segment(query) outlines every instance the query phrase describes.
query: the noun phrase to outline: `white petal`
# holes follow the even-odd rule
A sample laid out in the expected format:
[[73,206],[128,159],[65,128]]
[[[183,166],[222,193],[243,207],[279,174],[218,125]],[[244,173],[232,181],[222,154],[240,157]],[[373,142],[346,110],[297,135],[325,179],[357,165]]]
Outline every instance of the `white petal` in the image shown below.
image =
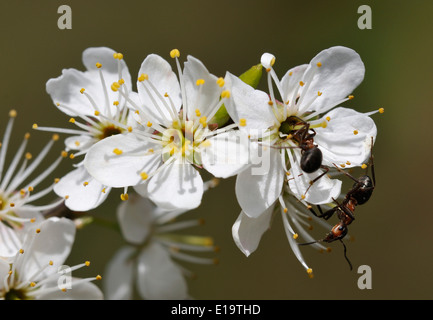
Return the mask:
[[[117,135],[106,138],[95,144],[87,153],[84,161],[84,165],[88,171],[95,179],[108,186],[117,187],[133,186],[143,182],[140,173],[145,172],[152,172],[158,167],[161,162],[161,155],[149,153],[149,149],[156,148],[154,144],[140,140],[133,134],[127,134],[125,135]],[[123,153],[119,155],[113,153],[113,149],[120,149]]]
[[89,174],[84,166],[79,166],[78,168],[70,172],[61,178],[59,182],[54,185],[54,192],[61,197],[66,198],[65,204],[70,210],[77,211],[89,211],[99,206],[107,197],[111,189],[112,188],[106,187],[96,180]]
[[57,271],[57,267],[63,265],[69,255],[74,242],[76,229],[73,221],[65,218],[50,218],[39,224],[40,233],[35,234],[33,245],[24,252],[24,254],[28,253],[25,266],[22,275],[25,280],[32,280],[27,278],[40,270],[42,266],[48,265],[49,261],[53,261],[53,265],[46,269],[42,274],[49,274]]
[[262,236],[270,227],[274,206],[271,206],[264,212],[256,218],[252,218],[248,216],[243,212],[241,212],[236,221],[232,227],[232,232],[233,238],[235,242],[238,247],[247,257],[256,250],[258,246]]
[[272,113],[272,108],[268,105],[269,97],[265,92],[255,89],[245,83],[237,77],[227,72],[225,79],[225,83],[226,87],[231,93],[229,100],[225,105],[228,113],[235,123],[239,123],[240,119],[246,119],[246,125],[240,128],[243,130],[264,130],[274,125],[275,118]]
[[293,68],[287,71],[281,80],[281,85],[284,97],[283,98],[285,103],[292,100],[297,98],[296,93],[300,94],[299,85],[300,81],[304,78],[304,73],[308,66],[309,65],[305,64]]
[[203,181],[198,171],[190,163],[183,163],[179,160],[167,166],[152,177],[150,179],[147,185],[149,197],[156,205],[166,209],[192,209],[197,207],[200,205],[203,193]]
[[201,153],[201,158],[205,169],[216,177],[223,178],[227,178],[236,174],[244,170],[249,164],[249,140],[247,135],[240,131],[229,131],[207,139]]
[[3,290],[4,286],[4,282],[3,280],[7,277],[10,270],[10,265],[7,261],[0,258],[0,279],[3,281],[0,281],[0,292]]
[[291,177],[297,177],[294,179],[289,177],[289,187],[294,194],[299,200],[303,196],[305,196],[305,201],[312,204],[323,204],[333,202],[332,198],[336,199],[340,195],[342,182],[337,179],[330,179],[326,174],[324,175],[310,186],[310,182],[323,173],[322,168],[313,173],[309,174],[303,172],[297,164],[295,164],[296,168],[290,168]]
[[326,114],[331,118],[326,128],[319,128],[315,129],[317,133],[314,140],[319,147],[323,154],[323,164],[329,166],[344,164],[346,168],[355,166],[359,166],[368,161],[370,153],[371,136],[375,142],[377,132],[377,128],[373,120],[369,117],[352,109],[344,108],[337,108]]
[[65,139],[65,145],[68,150],[81,150],[79,151],[85,150],[89,148],[95,143],[99,141],[94,138],[90,136],[84,135],[80,135],[82,136],[72,136]]
[[279,150],[271,149],[268,154],[269,158],[269,170],[266,170],[266,174],[253,174],[254,167],[251,167],[239,173],[236,182],[236,194],[239,204],[246,215],[252,218],[258,217],[272,205],[281,193],[285,175],[284,169],[282,165],[281,158]]
[[[159,125],[164,123],[163,118],[156,108],[155,103],[157,104],[162,111],[166,119],[172,119],[167,107],[158,97],[152,89],[149,89],[155,101],[153,101],[144,87],[146,81],[150,81],[162,97],[167,93],[170,97],[178,113],[182,104],[179,82],[169,63],[158,55],[151,54],[146,57],[141,66],[139,71],[139,75],[144,74],[148,74],[148,79],[142,82],[138,81],[137,84],[137,89],[142,105],[146,112],[150,114],[159,121]],[[168,103],[169,103],[168,99],[164,98]]]
[[188,296],[187,290],[188,290],[186,282],[182,274],[182,272],[172,261],[167,251],[158,243],[153,242],[143,250],[138,259],[138,290],[141,296],[146,299],[186,299]]
[[136,249],[132,247],[124,247],[117,251],[113,258],[109,261],[105,271],[103,279],[105,298],[107,300],[130,300],[133,295],[135,261],[130,257],[134,254]]
[[[364,77],[365,69],[364,65],[359,55],[353,50],[345,47],[337,46],[322,51],[311,60],[310,65],[305,74],[305,82],[308,78],[310,72],[316,72],[308,88],[308,91],[303,99],[304,102],[310,101],[312,98],[317,96],[319,90],[323,94],[316,99],[312,105],[308,107],[308,111],[312,110],[325,112],[330,107],[335,105],[335,103],[345,98],[354,91],[354,90],[362,81]],[[321,63],[321,67],[317,67],[317,63]],[[307,110],[301,110],[304,112]]]
[[[117,60],[113,58],[114,51],[108,48],[88,48],[83,53],[83,62],[89,71],[82,72],[75,69],[64,69],[61,76],[49,80],[46,85],[46,89],[55,104],[59,103],[66,106],[71,109],[77,112],[72,112],[66,108],[58,107],[64,112],[69,115],[74,116],[78,114],[83,114],[93,116],[95,110],[88,98],[79,91],[84,88],[86,93],[90,95],[101,113],[106,115],[109,109],[112,115],[116,110],[112,103],[118,99],[118,93],[112,91],[110,87],[112,83],[119,80]],[[131,80],[129,72],[123,59],[121,63],[122,77],[125,82],[125,86],[131,90]],[[104,78],[104,87],[101,81],[100,75],[95,64],[98,62],[102,64],[101,70]],[[108,97],[108,102],[106,101],[104,89],[105,86]]]
[[[209,110],[218,103],[220,97],[221,89],[217,83],[217,77],[209,73],[208,71],[201,61],[191,56],[188,56],[184,69],[185,88],[187,100],[188,119],[193,119],[196,115],[195,110],[199,109],[202,115],[206,115]],[[197,85],[197,80],[205,80],[204,84]]]
[[19,236],[15,230],[9,227],[2,223],[0,223],[0,257],[6,258],[15,256],[20,248],[21,248],[21,240]]
[[156,206],[148,199],[138,196],[131,195],[128,201],[122,202],[118,207],[117,212],[117,216],[122,233],[125,240],[133,244],[142,244],[147,238],[152,230],[152,226],[155,216]]
[[[102,291],[93,283],[89,282],[79,283],[74,285],[74,281],[80,281],[81,279],[77,278],[73,278],[71,284],[72,288],[65,291],[60,290],[60,289],[50,293],[37,295],[36,298],[38,300],[102,300],[103,296]],[[51,286],[56,286],[55,281]],[[41,292],[45,288],[41,287]]]

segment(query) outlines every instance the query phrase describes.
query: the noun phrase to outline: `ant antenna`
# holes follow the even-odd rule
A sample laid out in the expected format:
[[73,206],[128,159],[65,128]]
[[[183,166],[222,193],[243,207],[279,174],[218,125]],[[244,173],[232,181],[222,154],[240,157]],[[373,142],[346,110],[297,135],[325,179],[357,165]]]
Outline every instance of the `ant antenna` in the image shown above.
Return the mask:
[[346,254],[347,248],[346,250],[346,246],[342,240],[341,238],[340,241],[342,244],[344,248],[344,256],[349,265],[351,272],[353,268],[351,263]]

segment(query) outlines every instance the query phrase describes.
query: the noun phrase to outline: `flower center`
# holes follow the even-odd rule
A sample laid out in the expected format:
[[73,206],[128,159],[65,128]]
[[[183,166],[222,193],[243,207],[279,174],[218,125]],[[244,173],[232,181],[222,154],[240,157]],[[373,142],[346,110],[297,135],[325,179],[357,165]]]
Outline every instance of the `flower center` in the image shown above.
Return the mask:
[[5,300],[25,300],[32,299],[26,295],[26,290],[24,289],[15,289],[11,288],[4,296]]
[[100,134],[98,135],[96,135],[96,139],[101,140],[102,140],[113,135],[119,134],[123,132],[123,129],[116,126],[112,124],[107,124],[100,129]]

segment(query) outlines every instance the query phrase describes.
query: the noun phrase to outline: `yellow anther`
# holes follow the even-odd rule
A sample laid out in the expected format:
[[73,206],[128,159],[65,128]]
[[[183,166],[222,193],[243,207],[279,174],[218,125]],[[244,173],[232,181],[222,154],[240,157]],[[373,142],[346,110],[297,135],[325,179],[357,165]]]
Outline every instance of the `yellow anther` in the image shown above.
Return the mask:
[[331,247],[327,247],[326,250],[326,252],[330,253],[332,250],[332,248]]
[[98,69],[102,67],[102,63],[101,65],[98,61],[96,64],[96,66]]
[[207,121],[207,117],[205,116],[204,116],[199,119],[200,125],[201,123],[203,127],[206,127],[207,126],[207,122],[205,121]]
[[318,91],[317,95],[318,93],[318,96],[320,96],[322,95],[322,92]]
[[35,218],[31,218],[30,221],[32,223],[33,223],[37,220]]
[[205,82],[205,80],[203,79],[199,79],[196,81],[196,85],[199,86],[204,84]]
[[221,77],[217,79],[217,84],[220,86],[218,87],[223,87],[225,83],[224,79]]
[[80,92],[82,95],[85,91],[85,89],[83,88],[82,89],[81,87]]
[[35,122],[32,126],[33,129],[37,129],[38,127],[38,126]]
[[243,127],[247,125],[246,119],[242,118],[240,119],[239,120],[239,126],[242,126]]
[[24,136],[24,137],[27,141],[30,137],[30,133],[26,133]]
[[31,186],[29,186],[28,189],[29,192],[33,192],[34,190],[35,189]]
[[301,198],[303,200],[306,198],[305,195],[302,195]]
[[128,132],[132,132],[133,130],[134,129],[130,126],[127,128]]
[[379,113],[384,113],[384,108],[380,108],[378,109]]
[[120,197],[122,201],[127,201],[129,198],[128,194],[124,193],[126,194],[121,194]]
[[327,127],[327,123],[325,120],[322,124],[322,128],[326,128]]
[[40,228],[36,229],[36,233],[40,233],[42,231],[39,229]]
[[63,198],[66,200],[70,199],[69,198],[69,195],[67,195]]
[[367,165],[366,164],[362,164],[361,167],[362,169],[366,169],[367,167]]
[[270,68],[266,68],[266,72],[268,73],[273,69]]
[[292,76],[293,72],[291,72],[290,71],[289,76]]
[[296,233],[294,234],[293,235],[293,239],[295,240],[300,236]]
[[226,90],[224,90],[223,92],[222,90],[221,97],[224,98],[229,98],[230,96],[230,91]]
[[357,135],[359,133],[358,130],[354,130],[353,133],[355,135]]
[[68,154],[66,151],[62,151],[61,154],[62,157],[65,158],[69,155]]
[[347,165],[351,165],[351,162],[349,161],[346,162]]
[[53,142],[54,141],[58,141],[59,139],[59,135],[57,134],[53,134],[52,137]]
[[113,56],[114,58],[119,60],[123,59],[123,54],[121,53],[114,53]]
[[118,83],[121,85],[123,85],[125,82],[123,78],[122,78],[120,79],[119,79]]
[[101,113],[97,110],[95,110],[94,115],[97,116]]
[[140,175],[142,179],[143,180],[147,180],[148,178],[148,174],[146,172],[142,172],[141,174],[140,172]]
[[117,92],[120,87],[120,84],[117,82],[113,82],[111,86],[112,91]]
[[151,147],[148,151],[148,153],[154,153],[154,149],[152,148]]
[[270,66],[272,67],[274,65],[276,60],[275,57],[273,57],[270,62]]
[[103,188],[101,192],[104,193],[106,193],[106,188]]
[[113,105],[118,106],[119,105],[119,101],[115,101],[114,100]]
[[99,281],[100,280],[103,278],[99,275],[97,275],[95,279]]
[[328,116],[327,115],[326,119],[328,122],[332,119]]
[[53,265],[53,261],[51,259],[49,262],[50,267],[51,266]]
[[308,268],[307,271],[308,274],[312,274],[313,272],[314,271],[310,268]]
[[152,124],[149,120],[147,123],[147,127],[151,127],[152,125]]
[[178,49],[174,49],[170,51],[170,54],[171,58],[176,58],[180,57],[180,53]]
[[90,183],[86,181],[85,181],[83,184],[83,186],[86,186]]
[[59,178],[55,178],[54,181],[55,185],[56,184],[61,180]]
[[273,102],[272,101],[268,101],[268,105],[272,106],[273,104]]
[[199,109],[196,109],[195,112],[197,117],[200,117],[201,115],[201,113]]
[[75,123],[75,119],[74,118],[70,118],[69,121],[71,123]]
[[321,67],[322,66],[321,62],[318,62],[317,65],[317,67]]
[[340,167],[345,168],[345,164],[340,164]]
[[166,98],[169,97],[168,93],[166,91],[164,94],[164,98],[165,96]]
[[68,290],[66,288],[62,288],[61,290],[62,292],[66,292]]
[[143,80],[148,80],[149,76],[148,78],[148,75],[143,73],[144,74],[142,74],[138,77],[138,81],[141,82],[145,81]]
[[283,209],[284,213],[287,213],[289,211],[287,210],[289,209],[285,208]]
[[10,205],[10,207],[15,207],[15,203],[12,202],[8,205]]
[[26,192],[24,189],[21,189],[20,192],[21,195],[24,196]]
[[80,142],[79,141],[75,141],[74,143],[78,148],[80,146]]
[[90,261],[85,261],[85,266],[89,267],[88,266],[90,265]]
[[113,151],[113,153],[115,153],[116,155],[120,155],[124,152],[123,151],[117,148],[116,147]]
[[300,81],[299,84],[300,86],[304,86],[305,83],[302,81]]
[[11,118],[15,118],[17,115],[17,114],[16,110],[13,109],[9,111],[9,115]]
[[56,106],[60,106],[60,102],[59,104],[57,101]]
[[32,154],[28,152],[25,154],[25,158],[28,160],[32,159]]
[[75,155],[74,154],[70,154],[69,157],[70,159],[74,159],[75,157]]
[[351,100],[355,97],[353,95],[349,95],[348,98],[350,100]]
[[22,250],[21,248],[19,251],[20,254],[23,254],[24,252],[23,248]]
[[35,287],[36,285],[36,283],[35,282],[31,282],[30,285],[31,287]]

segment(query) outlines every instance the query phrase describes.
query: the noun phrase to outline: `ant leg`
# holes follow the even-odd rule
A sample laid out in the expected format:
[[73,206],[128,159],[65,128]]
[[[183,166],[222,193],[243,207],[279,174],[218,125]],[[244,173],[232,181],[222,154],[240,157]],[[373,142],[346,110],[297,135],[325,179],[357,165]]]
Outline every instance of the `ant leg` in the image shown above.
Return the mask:
[[334,167],[340,172],[344,174],[350,178],[357,183],[359,183],[359,180],[354,177],[340,168],[334,163],[333,162]]
[[375,173],[374,168],[374,158],[372,149],[373,147],[373,137],[371,137],[371,145],[370,158],[369,162],[370,162],[372,177],[373,183],[373,187],[377,186],[376,185]]
[[350,261],[347,256],[346,252],[347,252],[346,246],[342,240],[343,239],[339,239],[342,244],[344,248],[344,256],[349,265],[351,271],[353,269],[352,265]]
[[315,209],[309,208],[310,212],[312,212],[315,216],[319,218],[323,218],[326,220],[327,220],[334,214],[338,207],[335,207],[326,211],[327,212],[323,212],[320,206],[321,205],[316,205],[320,213],[318,216],[314,210]]
[[305,197],[307,193],[314,183],[324,176],[324,175],[328,173],[330,169],[328,167],[322,166],[320,167],[325,170],[325,171],[314,179],[315,180],[310,181],[309,186],[306,190],[304,194]]

